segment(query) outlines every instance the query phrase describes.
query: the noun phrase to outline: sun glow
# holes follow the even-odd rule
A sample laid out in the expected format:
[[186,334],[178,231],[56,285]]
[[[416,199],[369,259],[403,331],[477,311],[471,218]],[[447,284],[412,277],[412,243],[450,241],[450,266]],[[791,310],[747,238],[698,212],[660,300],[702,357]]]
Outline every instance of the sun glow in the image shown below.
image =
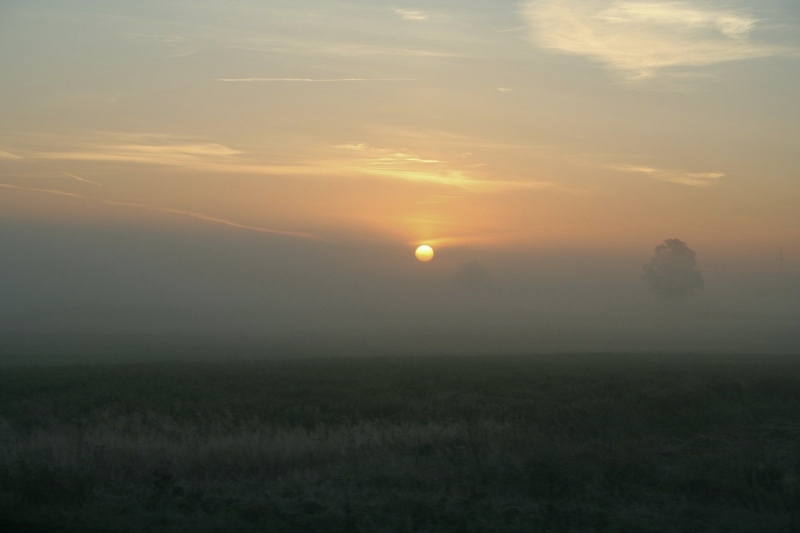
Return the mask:
[[421,245],[415,249],[415,255],[418,260],[422,262],[427,262],[433,259],[434,255],[433,249],[428,245]]

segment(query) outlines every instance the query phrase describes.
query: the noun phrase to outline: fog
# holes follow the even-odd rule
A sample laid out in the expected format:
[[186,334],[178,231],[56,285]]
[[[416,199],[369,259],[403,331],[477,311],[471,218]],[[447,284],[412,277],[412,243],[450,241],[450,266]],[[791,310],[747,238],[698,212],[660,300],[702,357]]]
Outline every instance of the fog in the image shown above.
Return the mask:
[[650,290],[641,274],[654,249],[642,249],[640,254],[474,248],[441,248],[432,263],[415,262],[412,247],[380,243],[326,243],[222,229],[200,232],[153,227],[87,226],[3,220],[0,231],[3,256],[0,262],[0,331],[5,338],[62,339],[66,336],[103,335],[110,339],[194,339],[198,342],[265,343],[319,351],[329,347],[380,353],[478,353],[600,351],[695,352],[796,352],[800,346],[800,274],[779,264],[770,270],[737,269],[736,264],[704,268],[703,250],[695,249],[706,288],[686,298],[665,298]]
[[[78,339],[105,338],[113,346],[132,343],[242,344],[290,353],[593,352],[797,352],[800,315],[800,225],[799,136],[800,34],[795,0],[717,2],[435,1],[405,7],[357,0],[273,2],[197,0],[188,11],[173,2],[44,2],[0,1],[0,58],[6,83],[0,84],[0,332],[7,339],[57,348]],[[644,276],[657,247],[671,238],[686,244],[697,269],[680,283],[664,282],[658,268]],[[437,255],[426,265],[414,259],[415,246],[431,244]]]

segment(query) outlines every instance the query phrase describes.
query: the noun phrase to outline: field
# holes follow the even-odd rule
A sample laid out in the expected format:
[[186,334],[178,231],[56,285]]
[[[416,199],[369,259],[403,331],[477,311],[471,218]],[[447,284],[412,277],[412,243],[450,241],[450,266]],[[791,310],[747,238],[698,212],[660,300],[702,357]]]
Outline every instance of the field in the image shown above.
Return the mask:
[[595,355],[558,356],[306,358],[216,362],[160,362],[0,368],[0,529],[22,531],[492,532],[569,531],[800,531],[800,357],[779,356]]

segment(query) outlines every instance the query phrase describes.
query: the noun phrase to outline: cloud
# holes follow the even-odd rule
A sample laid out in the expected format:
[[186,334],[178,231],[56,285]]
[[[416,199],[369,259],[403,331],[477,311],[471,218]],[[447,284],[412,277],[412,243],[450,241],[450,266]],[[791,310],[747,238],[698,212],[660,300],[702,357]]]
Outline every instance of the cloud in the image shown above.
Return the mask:
[[[504,240],[511,242],[521,233],[517,231],[485,231],[478,233],[449,235],[431,238],[425,238],[424,242],[435,248],[440,247],[458,246],[482,244],[496,244]],[[420,241],[418,240],[407,241],[409,246],[417,246]]]
[[422,11],[397,8],[395,8],[392,10],[404,20],[419,21],[427,20],[430,16],[428,14]]
[[524,24],[523,26],[518,26],[507,28],[506,28],[499,30],[498,29],[499,33],[515,33],[523,31],[527,28]]
[[325,163],[346,173],[377,178],[435,184],[459,188],[467,192],[494,193],[522,190],[538,190],[555,188],[551,182],[520,180],[494,180],[474,176],[463,169],[455,168],[442,160],[421,156],[405,150],[374,147],[364,143],[351,143],[332,147],[339,151],[347,151],[348,155]]
[[129,144],[108,144],[100,142],[82,146],[73,150],[53,152],[43,152],[37,155],[41,159],[64,160],[99,161],[129,162],[149,164],[177,166],[189,166],[200,165],[209,160],[218,160],[241,154],[242,152],[220,144],[210,143],[162,142]]
[[[361,28],[348,28],[342,25],[340,38],[329,40],[313,40],[306,34],[307,28],[303,23],[303,28],[293,32],[287,28],[286,23],[291,20],[300,21],[310,18],[308,13],[272,13],[271,18],[275,21],[281,21],[275,31],[265,31],[263,26],[253,32],[238,26],[234,31],[228,28],[182,23],[176,26],[168,25],[163,29],[165,33],[140,32],[128,33],[130,37],[154,41],[171,50],[170,56],[178,58],[187,57],[207,49],[225,49],[274,54],[282,54],[315,56],[321,53],[325,54],[349,56],[401,56],[424,57],[453,57],[454,54],[434,50],[399,48],[363,42],[364,37],[372,38],[371,34],[364,35]],[[320,15],[316,11],[311,17],[316,18]],[[353,18],[348,15],[346,21],[351,22]],[[427,16],[426,13],[409,11]],[[182,34],[175,35],[176,31]]]
[[441,163],[441,161],[436,159],[429,159],[418,157],[406,151],[372,147],[364,143],[347,143],[349,144],[338,145],[334,147],[338,149],[365,153],[369,154],[366,159],[370,164],[379,165],[397,165],[405,163]]
[[635,165],[622,164],[618,165],[609,165],[608,168],[618,171],[628,173],[634,173],[647,175],[659,180],[690,186],[699,187],[705,187],[712,186],[718,183],[721,178],[725,177],[725,174],[721,172],[693,172],[675,169],[660,169],[651,167]]
[[[72,148],[56,151],[30,152],[33,160],[77,160],[89,162],[111,162],[167,166],[182,170],[232,174],[343,178],[370,178],[434,184],[458,188],[468,192],[491,193],[524,190],[558,189],[556,185],[548,181],[521,179],[490,179],[477,174],[484,165],[463,161],[464,157],[458,157],[455,164],[433,157],[426,157],[405,149],[375,147],[362,143],[341,144],[330,148],[329,157],[313,159],[303,162],[264,164],[259,161],[259,154],[248,154],[221,144],[214,143],[192,142],[164,135],[130,134],[102,134]],[[79,181],[90,182],[78,175],[63,173]]]
[[17,190],[55,195],[62,196],[80,198],[86,198],[85,196],[78,194],[60,190],[54,189],[46,189],[25,187],[2,183],[0,183],[0,188],[10,189]]
[[[302,163],[264,165],[247,159],[244,152],[221,144],[186,141],[166,135],[132,134],[101,134],[73,147],[58,151],[47,151],[31,152],[30,157],[35,160],[47,160],[126,163],[172,167],[182,170],[261,175],[330,175],[335,173],[335,169],[326,164],[318,164],[314,162]],[[64,173],[80,181],[85,181],[76,175]]]
[[499,92],[503,93],[514,92],[514,89],[502,87],[498,87],[497,90]]
[[452,58],[460,55],[449,52],[422,49],[389,47],[358,43],[328,43],[314,46],[313,51],[325,53],[352,57],[373,56],[394,56],[439,58],[443,57]]
[[[487,138],[477,137],[440,129],[410,129],[379,127],[376,131],[382,135],[394,138],[404,143],[408,143],[418,146],[427,146],[433,144],[440,146],[445,146],[451,149],[460,151],[462,156],[466,154],[470,156],[473,155],[472,151],[478,149],[522,151],[528,152],[532,148],[527,144],[511,144]],[[551,151],[553,147],[547,146],[547,152]]]
[[[0,160],[4,159],[9,160],[21,160],[25,159],[29,162],[36,162],[33,158],[29,157],[25,158],[22,156],[9,152],[0,150]],[[66,175],[74,180],[79,182],[86,183],[99,186],[100,184],[80,176],[70,173],[61,171],[60,174]],[[45,169],[52,170],[48,166],[42,165]]]
[[62,173],[69,177],[70,177],[77,181],[84,183],[92,184],[93,185],[100,186],[100,184],[96,182],[86,179],[77,175],[65,172]]
[[229,82],[323,82],[327,83],[334,82],[390,82],[415,81],[415,79],[403,78],[325,78],[321,79],[303,78],[269,78],[251,77],[249,78],[221,78],[216,81]]
[[[240,229],[257,232],[306,239],[319,240],[318,236],[303,232],[298,232],[241,224],[230,220],[212,216],[204,213],[139,203],[123,202],[100,199],[100,203],[113,206],[126,207],[187,217]],[[24,187],[0,182],[0,189],[8,189],[76,198],[89,199],[85,195],[55,189],[47,189]]]
[[761,21],[742,11],[701,5],[696,2],[666,1],[618,0],[606,2],[590,2],[583,0],[537,0],[526,3],[521,13],[530,25],[530,40],[537,46],[570,54],[586,56],[624,74],[629,79],[654,77],[664,70],[707,66],[719,63],[791,54],[795,51],[785,47],[751,41],[750,36]]
[[280,230],[258,226],[254,226],[242,224],[230,220],[212,216],[204,213],[164,207],[148,204],[102,200],[102,203],[109,205],[125,207],[183,216],[235,228],[263,233],[287,236],[291,237],[315,240],[319,238],[309,233]]

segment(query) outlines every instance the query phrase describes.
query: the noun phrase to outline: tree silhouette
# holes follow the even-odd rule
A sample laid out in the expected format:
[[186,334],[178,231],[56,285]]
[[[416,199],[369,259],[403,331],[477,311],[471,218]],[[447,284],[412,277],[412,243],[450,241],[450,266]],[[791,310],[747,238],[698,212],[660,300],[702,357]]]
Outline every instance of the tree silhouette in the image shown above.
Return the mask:
[[652,290],[660,296],[668,298],[683,298],[703,289],[704,285],[703,277],[696,265],[696,253],[692,250],[682,241],[678,239],[668,239],[655,248],[655,254],[652,258],[643,268],[644,272],[643,279],[649,283]]

